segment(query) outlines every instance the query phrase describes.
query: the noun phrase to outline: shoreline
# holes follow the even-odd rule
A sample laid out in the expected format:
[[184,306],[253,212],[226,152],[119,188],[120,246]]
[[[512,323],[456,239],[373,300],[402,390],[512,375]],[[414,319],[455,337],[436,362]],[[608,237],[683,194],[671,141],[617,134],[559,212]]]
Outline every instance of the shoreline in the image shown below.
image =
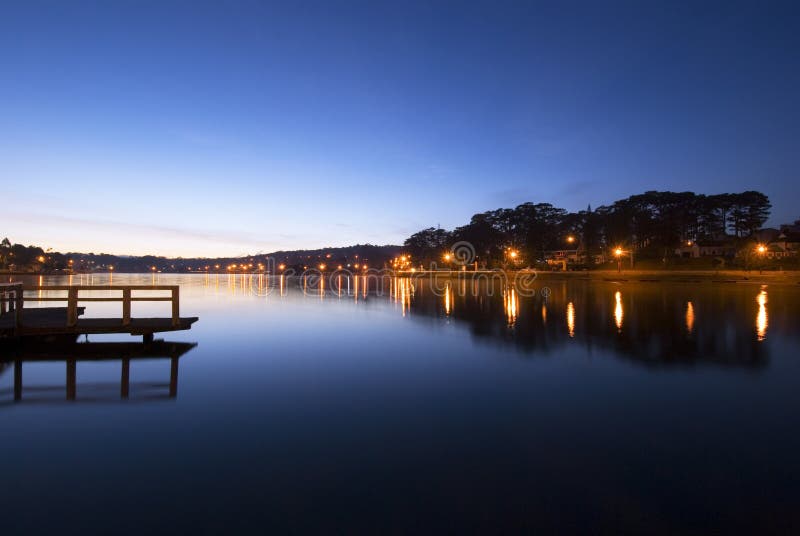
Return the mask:
[[[800,285],[800,271],[766,272],[735,270],[650,270],[624,269],[620,272],[613,270],[571,271],[535,271],[537,280],[564,281],[572,280],[577,281],[612,282],[673,283],[742,283],[759,284],[776,283],[792,285],[796,284]],[[460,272],[419,272],[402,274],[417,277],[436,277],[449,278],[474,277],[479,276],[488,277],[501,272],[485,271],[478,271]],[[512,276],[525,272],[520,270],[512,271],[503,272]]]
[[[570,271],[534,271],[537,280],[565,281],[626,282],[659,283],[726,283],[775,284],[800,285],[800,270],[782,271],[765,271],[760,273],[756,270],[751,271],[739,270],[673,270],[623,269],[622,271],[612,270]],[[520,274],[531,274],[523,270],[439,271],[400,271],[380,270],[378,274],[418,278],[440,278],[457,279],[490,278],[504,274],[513,278]],[[227,272],[223,273],[211,272],[190,272],[160,272],[159,275],[261,275],[263,272]],[[27,276],[54,276],[87,275],[91,274],[58,274],[19,272],[0,272],[0,277]],[[120,275],[151,275],[144,272],[115,272]],[[107,275],[109,272],[97,272],[92,275]],[[289,274],[297,277],[303,274]],[[326,272],[329,276],[335,272]],[[281,274],[268,274],[276,276]],[[369,275],[377,275],[373,272]]]

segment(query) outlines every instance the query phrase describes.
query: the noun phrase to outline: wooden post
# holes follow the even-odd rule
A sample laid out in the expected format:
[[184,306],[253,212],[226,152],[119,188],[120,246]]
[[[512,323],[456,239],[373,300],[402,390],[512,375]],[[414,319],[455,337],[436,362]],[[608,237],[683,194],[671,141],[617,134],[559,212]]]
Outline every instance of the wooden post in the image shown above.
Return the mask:
[[22,396],[22,360],[15,360],[14,365],[14,400],[17,401],[21,400]]
[[131,288],[123,288],[123,302],[122,315],[123,313],[122,324],[125,326],[129,326],[131,319]]
[[171,292],[172,302],[172,326],[177,327],[180,321],[179,314],[179,286],[173,287]]
[[122,358],[121,384],[121,398],[129,398],[130,367],[130,358]]
[[15,293],[15,327],[18,328],[22,325],[22,316],[24,304],[23,291],[23,286],[21,283],[16,286]]
[[66,365],[66,396],[67,400],[75,400],[76,396],[76,360],[72,359],[68,359]]
[[67,327],[74,327],[77,323],[78,311],[77,307],[78,299],[78,287],[70,287],[68,291],[67,323]]
[[178,376],[178,357],[172,357],[171,360],[170,383],[169,384],[169,397],[174,398],[177,396]]

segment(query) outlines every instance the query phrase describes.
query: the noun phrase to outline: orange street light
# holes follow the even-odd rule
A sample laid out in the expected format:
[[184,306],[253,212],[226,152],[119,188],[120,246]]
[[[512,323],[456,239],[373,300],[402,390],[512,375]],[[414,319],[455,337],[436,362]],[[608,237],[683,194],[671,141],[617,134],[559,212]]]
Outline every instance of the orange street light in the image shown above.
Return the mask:
[[326,266],[324,263],[320,263],[322,264],[319,264],[319,270],[321,271],[325,270]]
[[622,248],[617,247],[614,251],[614,253],[617,259],[618,265],[618,273],[621,272],[621,256],[623,252]]
[[449,262],[452,258],[452,255],[448,253],[444,255],[444,260]]
[[566,241],[571,244],[575,242],[575,237],[570,235],[571,236],[567,236]]
[[766,252],[766,248],[763,244],[759,244],[761,245],[758,245],[757,250],[759,254],[763,254]]

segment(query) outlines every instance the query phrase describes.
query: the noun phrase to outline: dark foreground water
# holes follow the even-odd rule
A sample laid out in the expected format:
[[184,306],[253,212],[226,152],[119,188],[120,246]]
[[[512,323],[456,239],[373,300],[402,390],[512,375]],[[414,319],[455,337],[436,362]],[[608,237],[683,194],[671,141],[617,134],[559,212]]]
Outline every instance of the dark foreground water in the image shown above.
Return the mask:
[[[166,334],[166,340],[198,343],[175,364],[169,359],[131,360],[129,399],[120,399],[121,361],[77,362],[75,401],[66,400],[66,361],[23,363],[21,400],[14,401],[14,364],[0,364],[0,500],[3,532],[100,533],[454,533],[485,532],[707,534],[713,531],[744,534],[797,533],[800,528],[800,341],[798,288],[707,283],[697,284],[538,282],[533,297],[500,285],[394,280],[380,294],[351,286],[302,289],[297,282],[221,276],[158,276],[161,284],[181,284],[181,314],[201,318],[191,331]],[[134,316],[169,315],[168,304],[135,303]],[[120,304],[88,303],[86,317],[116,314]],[[151,276],[114,276],[113,284],[151,282]],[[91,337],[89,342],[141,340],[125,337]],[[66,283],[64,278],[44,278],[43,283]],[[94,276],[92,283],[108,283],[107,277]]]

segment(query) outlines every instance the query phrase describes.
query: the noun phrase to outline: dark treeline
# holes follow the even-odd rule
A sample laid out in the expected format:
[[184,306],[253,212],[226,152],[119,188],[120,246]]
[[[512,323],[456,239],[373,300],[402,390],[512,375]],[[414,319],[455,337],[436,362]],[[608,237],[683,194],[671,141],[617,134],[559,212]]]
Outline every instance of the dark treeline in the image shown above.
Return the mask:
[[756,191],[710,195],[696,194],[692,192],[668,192],[650,191],[620,200],[606,206],[571,212],[548,203],[524,203],[514,208],[502,208],[474,215],[467,224],[448,231],[438,228],[428,228],[414,234],[405,241],[405,246],[417,259],[435,261],[455,242],[466,241],[474,247],[477,260],[488,264],[502,259],[507,248],[514,248],[528,260],[542,260],[546,250],[581,249],[588,253],[587,258],[590,263],[593,255],[618,246],[635,249],[639,258],[661,257],[685,241],[707,242],[736,239],[745,240],[761,228],[769,217],[771,206],[768,196]]
[[0,270],[16,272],[51,273],[72,272],[105,272],[111,270],[130,273],[165,272],[189,272],[268,271],[275,272],[289,270],[298,273],[308,268],[318,269],[322,264],[328,269],[336,269],[340,266],[352,268],[357,264],[379,268],[401,251],[401,246],[362,244],[344,247],[336,247],[308,250],[277,251],[272,253],[232,257],[196,258],[169,257],[148,255],[141,256],[116,255],[104,253],[61,253],[39,247],[14,244],[5,237],[0,244]]
[[5,268],[15,265],[26,266],[43,263],[46,259],[45,254],[45,250],[37,246],[26,246],[22,244],[12,244],[8,238],[4,238],[0,243],[0,268]]

